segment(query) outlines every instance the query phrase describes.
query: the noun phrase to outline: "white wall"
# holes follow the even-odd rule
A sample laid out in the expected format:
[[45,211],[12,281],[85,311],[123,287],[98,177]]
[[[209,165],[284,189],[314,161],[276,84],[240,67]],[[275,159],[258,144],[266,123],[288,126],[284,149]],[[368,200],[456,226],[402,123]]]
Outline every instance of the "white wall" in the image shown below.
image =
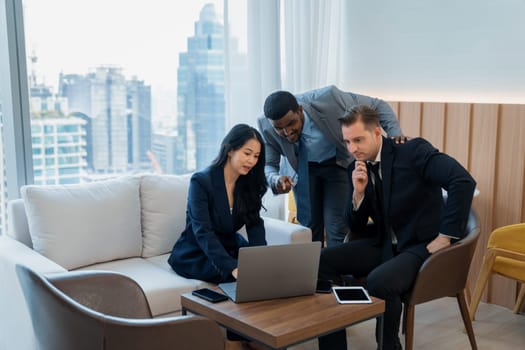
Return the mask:
[[341,87],[347,90],[376,96],[389,100],[408,100],[507,103],[525,103],[525,0],[366,0],[349,0],[345,3],[349,21],[344,24],[347,38],[344,73],[340,83]]

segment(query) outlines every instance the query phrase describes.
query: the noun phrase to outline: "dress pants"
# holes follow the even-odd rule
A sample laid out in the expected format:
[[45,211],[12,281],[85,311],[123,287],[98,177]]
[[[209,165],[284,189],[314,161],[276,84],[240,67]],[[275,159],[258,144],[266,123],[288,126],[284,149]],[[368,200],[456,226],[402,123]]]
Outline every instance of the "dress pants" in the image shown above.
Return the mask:
[[348,226],[344,218],[344,210],[350,195],[349,192],[350,188],[347,170],[337,165],[334,158],[330,162],[318,164],[314,163],[309,163],[309,178],[311,221],[307,226],[312,229],[312,240],[324,242],[324,232],[326,228],[326,246],[331,247],[342,243],[349,231]]
[[[341,275],[352,275],[357,278],[366,277],[366,288],[371,295],[385,300],[384,326],[383,333],[383,349],[389,350],[394,349],[399,349],[399,330],[402,307],[401,296],[410,290],[414,282],[420,267],[424,260],[415,254],[408,252],[396,253],[392,258],[383,262],[383,250],[381,246],[377,245],[373,239],[358,239],[338,246],[325,248],[321,252],[319,279],[331,280],[337,283],[341,281]],[[319,338],[319,350],[341,350],[346,349],[346,342],[345,329]],[[376,339],[380,336],[376,328]]]

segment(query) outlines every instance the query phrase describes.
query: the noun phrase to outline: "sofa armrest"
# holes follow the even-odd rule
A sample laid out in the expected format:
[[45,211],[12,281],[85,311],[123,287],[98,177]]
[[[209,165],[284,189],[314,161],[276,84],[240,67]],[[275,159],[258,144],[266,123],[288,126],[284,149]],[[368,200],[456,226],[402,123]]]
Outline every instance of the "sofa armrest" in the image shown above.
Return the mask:
[[266,234],[266,238],[268,245],[272,245],[296,243],[312,242],[312,235],[311,230],[307,227],[268,217],[263,217],[264,221]]
[[0,349],[36,349],[36,344],[31,321],[26,304],[15,269],[16,264],[24,265],[35,271],[44,274],[67,271],[62,267],[31,249],[25,245],[5,235],[0,235],[0,278],[2,282],[0,289]]

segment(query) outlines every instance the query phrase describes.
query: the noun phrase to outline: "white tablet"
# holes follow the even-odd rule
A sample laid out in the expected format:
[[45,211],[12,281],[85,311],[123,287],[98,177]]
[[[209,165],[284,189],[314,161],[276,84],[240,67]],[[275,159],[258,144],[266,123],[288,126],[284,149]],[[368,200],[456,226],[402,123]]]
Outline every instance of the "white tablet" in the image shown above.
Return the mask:
[[359,286],[352,286],[350,287],[333,287],[332,289],[335,296],[338,302],[342,304],[363,303],[373,303],[367,291],[363,287]]

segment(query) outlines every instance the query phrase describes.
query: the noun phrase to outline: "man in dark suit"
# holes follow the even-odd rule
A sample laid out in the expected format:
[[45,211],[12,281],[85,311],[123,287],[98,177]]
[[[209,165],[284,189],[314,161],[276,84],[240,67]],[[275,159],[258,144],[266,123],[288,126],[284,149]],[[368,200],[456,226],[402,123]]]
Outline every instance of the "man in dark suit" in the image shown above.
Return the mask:
[[[424,139],[416,138],[402,144],[396,144],[393,140],[382,137],[377,112],[368,106],[356,106],[344,117],[340,119],[343,138],[349,151],[357,159],[349,166],[350,194],[345,215],[352,232],[369,232],[365,238],[351,241],[339,246],[325,248],[321,254],[319,278],[341,283],[341,275],[352,275],[357,278],[366,276],[366,286],[370,294],[386,301],[383,336],[384,349],[401,349],[398,333],[402,308],[401,296],[410,290],[420,267],[429,255],[450,245],[451,240],[464,238],[466,224],[475,187],[475,181],[459,163],[448,155],[441,153]],[[346,336],[343,330],[318,339],[321,350],[346,349]],[[442,189],[448,190],[447,202],[443,202]],[[375,230],[369,230],[369,217],[374,221]]]
[[401,136],[401,130],[395,114],[387,103],[379,99],[342,91],[333,85],[323,88],[306,92],[295,96],[286,91],[277,91],[268,96],[264,105],[264,115],[258,118],[258,124],[266,145],[266,162],[265,171],[268,182],[275,194],[287,193],[293,188],[297,209],[297,218],[300,223],[311,228],[314,240],[324,242],[324,231],[326,227],[327,245],[332,246],[343,242],[348,230],[341,208],[345,205],[349,187],[346,169],[353,159],[346,149],[342,140],[341,129],[338,119],[353,106],[360,104],[368,104],[379,113],[381,125],[389,136]]

